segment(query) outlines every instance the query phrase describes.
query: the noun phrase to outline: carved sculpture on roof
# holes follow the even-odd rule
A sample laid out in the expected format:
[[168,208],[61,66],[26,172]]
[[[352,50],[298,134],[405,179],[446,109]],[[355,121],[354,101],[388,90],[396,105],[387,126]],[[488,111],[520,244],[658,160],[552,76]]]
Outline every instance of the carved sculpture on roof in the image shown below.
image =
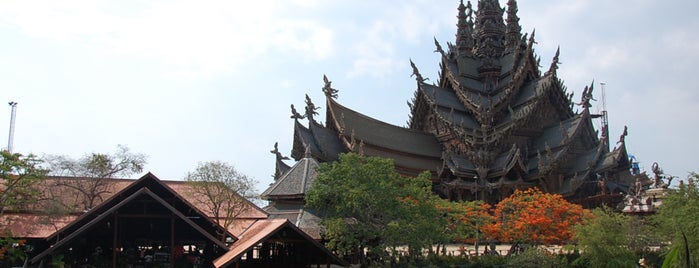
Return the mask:
[[300,119],[304,119],[305,117],[306,116],[299,114],[292,103],[290,107],[291,109],[292,115],[289,117],[296,120]]
[[544,74],[548,75],[554,73],[555,73],[558,68],[560,51],[560,46],[556,51],[556,52],[553,59],[548,71]]
[[282,160],[289,160],[289,157],[285,156],[284,157],[278,149],[278,142],[275,142],[274,147],[274,149],[270,151],[270,153],[275,154],[276,158],[277,161]]
[[618,142],[616,143],[620,144],[618,143],[623,143],[625,142],[625,138],[628,134],[628,127],[626,126],[624,126],[624,129],[622,133],[619,138]]
[[313,120],[313,116],[316,115],[318,115],[318,112],[316,110],[320,109],[320,107],[316,107],[312,101],[311,101],[310,97],[306,94],[305,97],[306,101],[305,99],[306,106],[305,111],[306,111],[305,116],[306,117],[310,120]]
[[322,90],[328,98],[329,97],[334,98],[336,99],[338,97],[337,90],[331,87],[331,83],[332,83],[327,77],[326,75],[323,75],[324,85],[322,89]]
[[440,53],[442,57],[446,57],[446,55],[444,51],[439,43],[436,38],[435,36],[434,41],[436,48],[434,52],[438,52]]
[[423,78],[421,74],[419,72],[417,68],[412,60],[410,60],[410,64],[412,68],[413,73],[412,73],[411,77],[415,76],[418,83],[423,82],[429,79]]
[[583,107],[583,108],[587,108],[591,107],[590,101],[592,100],[597,101],[593,97],[594,82],[588,87],[587,85],[582,92],[581,101],[581,102],[577,104]]

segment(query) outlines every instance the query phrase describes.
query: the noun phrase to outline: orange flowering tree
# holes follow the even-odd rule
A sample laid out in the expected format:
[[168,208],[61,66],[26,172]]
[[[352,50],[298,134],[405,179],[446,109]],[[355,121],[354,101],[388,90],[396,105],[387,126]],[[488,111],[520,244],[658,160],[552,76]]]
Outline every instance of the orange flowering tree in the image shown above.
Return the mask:
[[481,229],[488,238],[510,243],[549,244],[560,244],[570,241],[573,235],[573,226],[582,222],[591,213],[579,205],[568,202],[561,195],[545,193],[536,188],[531,188],[526,190],[516,190],[512,195],[498,203],[493,210],[494,221],[486,225]]

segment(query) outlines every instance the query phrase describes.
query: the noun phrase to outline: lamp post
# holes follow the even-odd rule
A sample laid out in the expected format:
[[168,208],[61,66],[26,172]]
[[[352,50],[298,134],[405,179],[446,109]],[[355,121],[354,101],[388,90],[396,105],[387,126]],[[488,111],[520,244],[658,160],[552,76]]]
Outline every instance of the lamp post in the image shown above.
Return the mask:
[[8,103],[10,105],[11,109],[11,113],[10,124],[8,141],[7,152],[12,153],[13,142],[14,132],[15,119],[17,102],[12,101]]

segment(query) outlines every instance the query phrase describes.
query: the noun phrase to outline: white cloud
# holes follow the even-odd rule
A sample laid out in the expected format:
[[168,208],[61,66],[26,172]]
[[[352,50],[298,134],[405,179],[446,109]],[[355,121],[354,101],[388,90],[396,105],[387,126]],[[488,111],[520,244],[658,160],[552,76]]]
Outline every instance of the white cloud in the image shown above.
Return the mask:
[[[251,2],[241,5],[234,1],[168,1],[155,4],[123,7],[100,1],[51,1],[40,3],[18,1],[1,11],[0,16],[2,23],[11,27],[15,27],[28,36],[52,40],[66,46],[85,46],[89,49],[106,51],[128,56],[149,58],[167,65],[173,74],[197,77],[213,75],[239,68],[262,54],[280,52],[289,55],[304,55],[304,60],[312,61],[326,59],[333,51],[333,32],[317,22],[288,18],[285,13],[286,6],[264,1]],[[127,8],[130,12],[120,13]]]

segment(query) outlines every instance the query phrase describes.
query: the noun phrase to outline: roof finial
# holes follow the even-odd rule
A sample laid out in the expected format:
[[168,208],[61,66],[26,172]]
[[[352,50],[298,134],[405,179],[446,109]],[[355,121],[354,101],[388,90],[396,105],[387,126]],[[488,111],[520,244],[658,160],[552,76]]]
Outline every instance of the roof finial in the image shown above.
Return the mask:
[[306,117],[298,113],[293,104],[292,103],[290,107],[291,109],[292,115],[289,117],[295,120],[302,119]]
[[278,149],[278,142],[275,142],[274,147],[274,149],[270,151],[270,153],[275,154],[277,160],[289,160],[289,157],[285,156],[284,157]]
[[620,135],[619,140],[617,143],[625,143],[625,138],[628,134],[628,130],[627,126],[624,126],[624,129],[622,134]]
[[447,56],[446,55],[441,46],[437,40],[435,36],[434,38],[434,42],[436,47],[436,50],[433,52],[439,52],[443,58]]
[[582,93],[581,100],[581,102],[577,104],[579,105],[586,109],[590,107],[591,107],[590,101],[593,100],[597,101],[594,99],[592,94],[594,85],[594,80],[591,85],[588,87],[587,85],[584,89]]
[[417,68],[412,60],[410,60],[410,63],[413,70],[413,75],[412,73],[411,77],[414,76],[416,77],[416,81],[419,83],[423,82],[430,79],[423,78],[421,74],[419,72]]
[[326,97],[330,97],[336,99],[337,99],[338,95],[337,92],[339,91],[331,87],[331,83],[332,83],[327,77],[326,75],[323,75],[323,79],[325,84],[322,90],[325,93]]
[[558,68],[560,51],[560,46],[559,46],[556,51],[549,69],[545,74],[553,74],[555,75]]
[[305,95],[306,101],[305,100],[306,106],[306,111],[305,115],[310,121],[314,120],[313,117],[313,116],[318,114],[319,113],[315,111],[321,108],[320,107],[316,107],[313,103],[308,95],[307,94]]

